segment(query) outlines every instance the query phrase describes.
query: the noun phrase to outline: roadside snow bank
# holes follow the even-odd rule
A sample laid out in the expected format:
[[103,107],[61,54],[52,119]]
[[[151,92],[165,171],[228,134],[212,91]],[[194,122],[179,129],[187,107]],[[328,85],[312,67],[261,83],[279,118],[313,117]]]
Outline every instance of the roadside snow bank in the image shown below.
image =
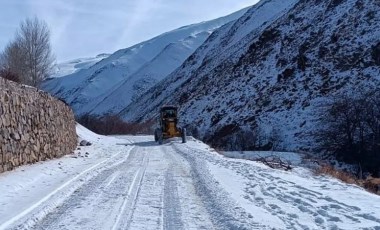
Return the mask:
[[104,136],[99,135],[89,130],[83,126],[78,123],[76,125],[76,130],[79,141],[77,142],[80,142],[82,140],[86,140],[92,142],[97,142],[102,138],[104,138]]
[[74,154],[67,155],[59,159],[55,159],[41,162],[31,165],[22,166],[13,171],[6,172],[0,174],[0,230],[7,229],[15,226],[18,222],[27,218],[31,225],[40,218],[53,209],[62,202],[79,186],[89,180],[108,167],[120,163],[120,158],[124,158],[129,154],[130,146],[124,146],[131,142],[113,137],[107,137],[95,134],[80,125],[76,125],[77,135],[81,138],[91,141],[93,144],[90,146],[84,146],[79,149],[75,150]]

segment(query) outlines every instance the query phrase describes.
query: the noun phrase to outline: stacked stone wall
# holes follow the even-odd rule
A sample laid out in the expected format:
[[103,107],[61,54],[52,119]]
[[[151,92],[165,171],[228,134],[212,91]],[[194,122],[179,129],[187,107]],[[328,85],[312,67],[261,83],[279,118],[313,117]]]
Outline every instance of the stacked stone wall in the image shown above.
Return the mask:
[[22,165],[59,157],[72,152],[77,147],[77,139],[75,127],[75,119],[72,110],[63,102],[58,100],[46,93],[35,88],[25,86],[0,78],[0,172],[11,170],[16,167]]

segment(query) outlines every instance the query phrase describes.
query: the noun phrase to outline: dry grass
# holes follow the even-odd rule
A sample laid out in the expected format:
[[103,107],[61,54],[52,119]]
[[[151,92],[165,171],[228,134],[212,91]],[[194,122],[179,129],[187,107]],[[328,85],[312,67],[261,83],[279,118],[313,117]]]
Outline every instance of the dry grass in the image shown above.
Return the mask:
[[356,176],[344,171],[335,169],[333,166],[329,165],[325,164],[327,165],[322,165],[314,170],[317,175],[329,175],[338,179],[346,183],[351,184],[355,184],[359,185],[358,181],[356,177]]
[[370,177],[365,180],[361,181],[361,186],[365,188],[366,190],[374,193],[380,195],[380,178],[374,178]]
[[323,165],[315,169],[315,174],[318,175],[329,175],[342,181],[348,184],[354,184],[364,188],[368,191],[372,193],[380,195],[380,178],[376,178],[368,177],[368,178],[364,180],[360,180],[354,175],[350,173],[340,170],[335,169],[333,166],[329,165]]

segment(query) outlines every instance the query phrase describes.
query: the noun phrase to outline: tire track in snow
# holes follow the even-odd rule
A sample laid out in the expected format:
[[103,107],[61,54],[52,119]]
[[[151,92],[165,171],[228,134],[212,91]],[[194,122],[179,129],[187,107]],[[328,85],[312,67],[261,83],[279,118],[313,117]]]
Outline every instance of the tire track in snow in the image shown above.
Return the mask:
[[78,225],[83,229],[100,229],[98,228],[110,229],[114,228],[118,229],[123,228],[126,222],[122,218],[129,204],[135,202],[134,196],[143,172],[140,165],[147,165],[146,158],[137,153],[137,148],[134,146],[129,155],[116,165],[102,172],[102,173],[88,181],[71,196],[59,207],[36,226],[36,229],[56,229],[56,226],[60,226],[60,229],[76,229]]
[[163,223],[164,229],[171,230],[178,230],[183,229],[183,224],[181,220],[181,210],[179,198],[178,193],[177,183],[174,178],[173,171],[174,164],[171,164],[168,169],[165,176],[164,198],[163,207],[164,211],[163,216]]
[[[253,216],[247,213],[232,200],[231,200],[229,196],[218,184],[208,170],[206,164],[204,157],[199,157],[199,150],[193,149],[186,145],[173,144],[173,147],[182,157],[188,161],[191,166],[193,180],[197,190],[197,194],[201,197],[217,229],[268,229],[263,225],[258,223],[253,220]],[[209,155],[209,152],[204,154],[200,153],[205,156]]]
[[[134,212],[136,208],[137,201],[139,194],[141,190],[142,182],[144,178],[146,170],[148,166],[149,160],[146,153],[144,151],[144,155],[142,165],[139,169],[135,174],[132,182],[128,190],[127,196],[123,202],[122,207],[121,205],[119,213],[117,216],[116,221],[113,227],[112,226],[112,230],[123,229],[129,229],[130,227]],[[127,207],[132,207],[128,210],[127,215],[125,213],[125,212]],[[121,218],[123,218],[123,216],[127,216],[125,220]]]
[[[90,167],[63,184],[59,187],[40,200],[35,203],[16,216],[4,223],[0,225],[0,230],[11,229],[13,225],[17,225],[19,229],[20,228],[27,229],[31,228],[35,225],[56,208],[61,205],[64,201],[80,187],[84,184],[84,181],[88,180],[94,177],[103,171],[115,164],[115,159],[121,155],[125,151],[121,151],[110,158],[104,160]],[[127,155],[132,150],[132,146],[131,148],[127,149]]]
[[164,215],[164,225],[165,229],[216,229],[201,197],[197,194],[196,183],[192,176],[192,168],[188,161],[184,158],[181,155],[173,146],[173,141],[167,145],[162,146],[162,150],[164,153],[165,160],[169,163],[165,176]]
[[[164,199],[165,173],[168,167],[169,163],[166,158],[166,154],[162,150],[161,146],[152,141],[153,137],[148,139],[142,139],[137,143],[139,156],[146,155],[148,165],[145,170],[144,176],[142,180],[138,195],[135,203],[132,208],[132,214],[128,223],[124,223],[120,224],[126,229],[164,229],[163,223]],[[126,213],[125,218],[126,220],[128,213]]]

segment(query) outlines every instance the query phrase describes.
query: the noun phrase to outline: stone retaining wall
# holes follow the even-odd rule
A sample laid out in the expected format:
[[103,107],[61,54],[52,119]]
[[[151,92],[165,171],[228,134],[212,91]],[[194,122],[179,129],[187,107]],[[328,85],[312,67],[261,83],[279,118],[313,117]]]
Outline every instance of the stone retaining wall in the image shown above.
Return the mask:
[[62,102],[54,98],[48,94],[31,87],[23,86],[0,78],[0,172],[11,170],[15,167],[43,160],[59,157],[72,152],[77,147],[77,140],[74,115],[71,109]]

